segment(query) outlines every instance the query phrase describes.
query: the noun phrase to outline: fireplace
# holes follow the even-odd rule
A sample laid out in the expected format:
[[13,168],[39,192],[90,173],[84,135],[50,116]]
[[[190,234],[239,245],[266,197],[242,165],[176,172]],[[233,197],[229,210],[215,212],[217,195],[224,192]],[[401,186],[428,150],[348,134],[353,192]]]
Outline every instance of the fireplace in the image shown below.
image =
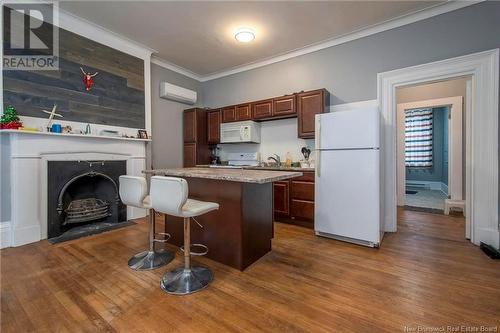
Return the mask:
[[55,243],[105,231],[127,225],[126,207],[120,200],[118,190],[120,175],[126,174],[126,161],[115,160],[111,161],[95,160],[91,161],[48,161],[48,199],[47,203],[48,231],[47,235],[50,241]]

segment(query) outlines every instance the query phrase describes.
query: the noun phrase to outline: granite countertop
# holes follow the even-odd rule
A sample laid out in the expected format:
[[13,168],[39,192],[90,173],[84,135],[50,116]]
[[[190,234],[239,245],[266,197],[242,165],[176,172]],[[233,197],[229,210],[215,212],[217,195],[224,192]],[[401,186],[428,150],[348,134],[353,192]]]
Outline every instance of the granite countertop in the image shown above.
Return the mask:
[[162,169],[146,170],[143,173],[168,176],[192,178],[200,178],[231,181],[237,182],[254,183],[263,184],[302,176],[302,172],[278,171],[265,170],[243,169],[239,168],[235,169],[229,168],[218,168],[196,167],[191,168]]
[[288,167],[282,166],[284,167],[268,166],[234,166],[230,167],[221,165],[214,166],[208,165],[198,165],[195,167],[204,168],[213,168],[218,169],[216,168],[237,169],[259,170],[281,171],[288,171],[309,172],[314,172],[315,168],[292,167]]
[[244,167],[245,169],[258,170],[265,170],[284,171],[291,171],[314,172],[315,170],[315,168],[311,168],[293,167],[279,167],[265,166],[267,167],[261,166],[257,166],[259,167]]

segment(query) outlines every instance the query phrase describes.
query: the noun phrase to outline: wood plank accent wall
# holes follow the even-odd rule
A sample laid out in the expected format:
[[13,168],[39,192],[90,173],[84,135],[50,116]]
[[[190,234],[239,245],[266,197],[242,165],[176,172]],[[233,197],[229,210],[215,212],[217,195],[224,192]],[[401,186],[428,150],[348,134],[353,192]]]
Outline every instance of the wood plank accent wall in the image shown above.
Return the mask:
[[[50,110],[54,104],[58,104],[58,112],[64,116],[64,120],[145,129],[144,61],[140,59],[73,33],[63,29],[59,29],[59,45],[60,67],[58,71],[21,71],[3,70],[3,81],[4,105],[13,105],[20,115],[47,119],[47,115],[41,112],[42,109]],[[80,66],[87,72],[100,72],[94,79],[94,86],[90,91],[86,91],[84,85]]]

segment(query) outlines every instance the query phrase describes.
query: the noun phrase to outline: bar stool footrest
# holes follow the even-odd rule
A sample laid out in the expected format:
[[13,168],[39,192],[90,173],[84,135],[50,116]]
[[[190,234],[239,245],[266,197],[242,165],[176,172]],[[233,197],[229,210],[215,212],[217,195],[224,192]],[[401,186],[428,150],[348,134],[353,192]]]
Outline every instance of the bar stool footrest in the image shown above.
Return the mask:
[[[208,252],[208,247],[202,244],[191,244],[190,251],[190,255],[199,256],[203,256],[207,254]],[[181,246],[180,248],[183,253],[184,251],[184,246]],[[201,249],[201,251],[194,251],[192,250],[197,250],[195,249]]]
[[165,243],[169,241],[171,237],[172,236],[168,233],[155,233],[155,236],[162,236],[166,237],[164,239],[160,239],[154,238],[153,241],[156,242],[161,243]]

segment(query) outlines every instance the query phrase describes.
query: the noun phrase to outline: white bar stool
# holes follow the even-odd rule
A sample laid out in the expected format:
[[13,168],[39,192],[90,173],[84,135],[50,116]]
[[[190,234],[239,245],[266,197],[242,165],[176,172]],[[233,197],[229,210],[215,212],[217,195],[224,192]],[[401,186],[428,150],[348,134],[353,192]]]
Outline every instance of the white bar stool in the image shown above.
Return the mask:
[[156,239],[155,226],[155,213],[151,206],[150,197],[147,193],[147,184],[145,179],[141,177],[129,176],[119,176],[119,192],[122,202],[126,205],[149,210],[149,221],[150,225],[149,232],[149,250],[144,251],[135,255],[129,259],[128,264],[129,267],[135,270],[151,270],[166,265],[174,259],[175,255],[172,251],[166,250],[155,250],[155,242],[166,242],[170,237],[170,235],[163,233],[158,234],[167,237],[164,239]]
[[190,294],[205,288],[213,280],[213,273],[209,268],[198,266],[191,266],[191,255],[205,255],[208,251],[205,245],[197,244],[193,244],[193,246],[202,247],[206,250],[202,253],[191,252],[190,233],[190,218],[197,216],[219,209],[219,203],[206,202],[190,199],[188,199],[188,185],[186,180],[181,178],[153,176],[151,180],[151,201],[153,209],[159,212],[170,215],[184,218],[184,246],[180,248],[184,253],[184,266],[176,268],[163,276],[160,286],[165,291],[170,294],[183,295]]

